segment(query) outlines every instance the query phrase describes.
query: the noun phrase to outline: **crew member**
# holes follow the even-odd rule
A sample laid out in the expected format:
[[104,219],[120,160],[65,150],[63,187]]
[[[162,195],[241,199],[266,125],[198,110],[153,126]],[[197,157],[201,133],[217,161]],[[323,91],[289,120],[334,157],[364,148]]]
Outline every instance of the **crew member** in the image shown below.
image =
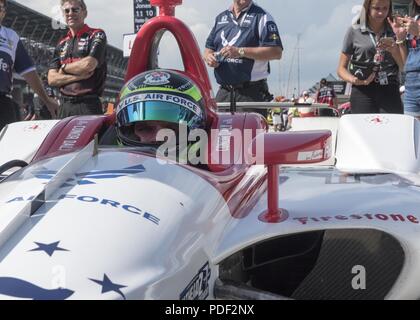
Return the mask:
[[25,49],[17,33],[11,29],[1,25],[6,14],[7,4],[7,0],[0,0],[0,131],[6,125],[13,122],[19,121],[11,95],[13,79],[13,70],[22,76],[40,98],[46,105],[53,116],[55,116],[58,104],[47,96],[32,60]]
[[102,114],[102,105],[100,98],[103,92],[107,73],[106,54],[107,39],[104,30],[91,28],[84,22],[88,14],[86,5],[83,0],[61,0],[61,4],[64,17],[69,29],[68,34],[61,40],[56,48],[54,57],[50,65],[50,69],[48,75],[48,81],[51,86],[59,87],[62,95],[62,101],[59,114],[60,118],[77,115]]
[[256,102],[273,101],[273,96],[269,91],[267,80],[270,70],[269,60],[281,60],[283,49],[277,26],[270,14],[250,0],[234,0],[232,6],[217,16],[212,30],[206,42],[206,48],[204,54],[204,58],[208,66],[215,68],[215,76],[220,87],[216,97],[217,102],[230,102],[232,89],[235,91],[236,101],[245,102]]

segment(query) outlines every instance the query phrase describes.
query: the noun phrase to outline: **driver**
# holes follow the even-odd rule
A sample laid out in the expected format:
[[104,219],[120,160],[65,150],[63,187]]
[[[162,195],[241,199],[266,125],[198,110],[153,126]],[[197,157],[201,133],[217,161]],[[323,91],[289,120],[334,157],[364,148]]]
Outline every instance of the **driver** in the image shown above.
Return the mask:
[[[157,148],[164,143],[172,143],[179,153],[179,138],[180,132],[187,132],[187,136],[193,129],[206,129],[206,116],[204,104],[200,89],[183,73],[171,70],[160,69],[145,72],[131,79],[121,90],[120,99],[117,109],[117,121],[116,126],[118,138],[122,145]],[[158,138],[158,133],[165,128],[173,131],[176,141],[170,141],[170,136],[164,141]],[[189,143],[186,147],[190,148],[193,144]]]

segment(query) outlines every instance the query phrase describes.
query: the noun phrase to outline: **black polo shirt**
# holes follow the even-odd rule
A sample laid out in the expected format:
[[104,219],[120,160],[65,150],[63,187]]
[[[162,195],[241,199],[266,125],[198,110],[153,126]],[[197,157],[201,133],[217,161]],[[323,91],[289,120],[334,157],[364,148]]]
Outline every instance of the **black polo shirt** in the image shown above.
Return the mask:
[[55,51],[53,59],[50,64],[50,69],[58,70],[64,64],[75,62],[89,56],[96,58],[98,62],[98,65],[94,72],[93,76],[88,79],[68,84],[60,88],[60,92],[66,96],[75,96],[96,95],[101,96],[104,89],[107,71],[106,54],[107,40],[105,32],[100,29],[95,29],[91,28],[86,24],[74,37],[70,31],[59,43]]
[[[349,28],[345,37],[342,52],[345,54],[350,56],[352,61],[366,63],[374,63],[374,57],[376,53],[376,35],[367,25],[359,25],[357,26],[353,26]],[[388,77],[392,79],[397,79],[399,75],[399,68],[391,53],[386,51],[385,54],[384,60],[381,64],[381,71],[386,72]],[[396,36],[388,24],[382,36],[383,37],[392,37]]]

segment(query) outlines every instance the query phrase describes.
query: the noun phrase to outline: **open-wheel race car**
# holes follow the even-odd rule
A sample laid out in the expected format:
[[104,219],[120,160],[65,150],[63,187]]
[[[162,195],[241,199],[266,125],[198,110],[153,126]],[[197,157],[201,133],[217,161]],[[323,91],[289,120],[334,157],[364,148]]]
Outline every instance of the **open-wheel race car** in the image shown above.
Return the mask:
[[[152,4],[160,6],[160,16],[148,21],[139,32],[131,55],[126,82],[146,72],[152,72],[151,83],[159,86],[173,72],[188,78],[199,89],[193,94],[205,104],[206,132],[215,134],[200,154],[205,160],[200,165],[163,158],[141,146],[119,145],[108,134],[115,130],[116,116],[86,116],[47,121],[22,122],[9,125],[0,134],[0,298],[5,299],[374,299],[418,299],[420,295],[420,164],[419,160],[420,130],[418,121],[411,117],[399,115],[347,115],[340,118],[303,118],[295,122],[291,132],[269,133],[266,122],[260,115],[252,113],[219,113],[212,97],[208,75],[195,40],[186,25],[174,17],[174,9],[182,0],[151,0]],[[156,70],[155,62],[159,41],[164,30],[170,31],[178,41],[185,71]],[[146,100],[143,93],[135,93],[120,101],[119,109],[134,101]],[[162,94],[154,100],[168,97]]]

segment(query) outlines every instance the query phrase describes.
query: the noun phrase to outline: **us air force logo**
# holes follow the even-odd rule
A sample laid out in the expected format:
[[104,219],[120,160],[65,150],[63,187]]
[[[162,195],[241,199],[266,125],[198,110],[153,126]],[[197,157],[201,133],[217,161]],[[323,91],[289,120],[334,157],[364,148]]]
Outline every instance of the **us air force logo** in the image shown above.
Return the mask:
[[148,85],[161,85],[168,84],[169,82],[170,77],[171,77],[169,73],[158,71],[156,72],[154,72],[146,76],[145,79],[144,83]]
[[225,33],[223,30],[221,34],[222,43],[223,47],[230,46],[234,46],[240,37],[241,35],[241,31],[238,32],[232,39],[233,40],[228,41],[225,35]]

